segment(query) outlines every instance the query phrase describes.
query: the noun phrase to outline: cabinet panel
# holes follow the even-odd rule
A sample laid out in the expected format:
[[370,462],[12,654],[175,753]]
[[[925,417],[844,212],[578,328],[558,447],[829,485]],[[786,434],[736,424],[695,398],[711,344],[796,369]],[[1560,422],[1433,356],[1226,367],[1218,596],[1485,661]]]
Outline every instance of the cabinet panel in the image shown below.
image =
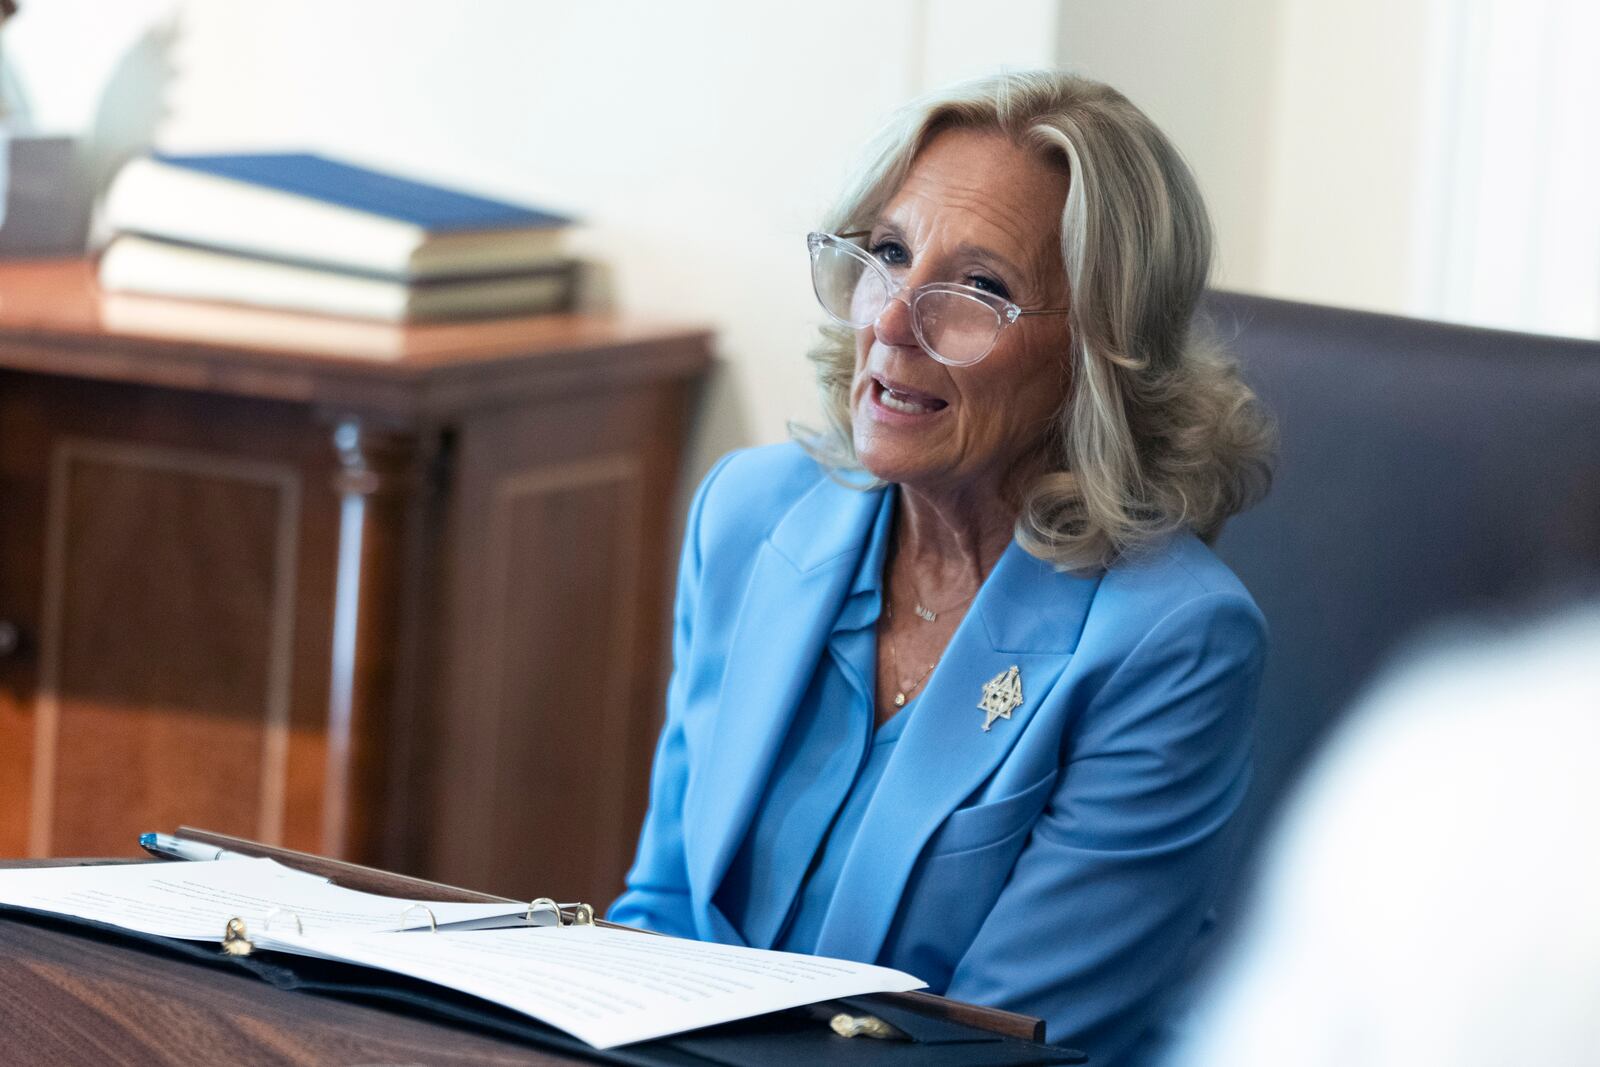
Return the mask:
[[553,893],[603,884],[616,877],[616,858],[631,845],[618,757],[626,749],[634,716],[629,683],[634,667],[633,637],[639,590],[640,471],[630,457],[620,455],[526,471],[499,484],[490,518],[490,587],[496,597],[489,620],[494,641],[481,664],[497,683],[488,712],[500,726],[492,771],[497,784],[491,824],[494,840],[523,842],[504,857],[495,876],[506,887],[548,885]]
[[282,831],[299,480],[293,468],[211,453],[71,439],[56,442],[51,470],[35,764],[31,849],[36,854],[96,855],[123,852],[142,830],[170,826],[200,809],[216,825],[271,841]]
[[0,618],[15,622],[23,636],[20,648],[0,661],[0,855],[137,855],[136,833],[188,823],[232,826],[243,834],[306,849],[322,848],[327,780],[328,655],[339,514],[332,426],[304,406],[0,371]]
[[686,397],[675,389],[578,396],[558,405],[485,413],[460,427],[450,506],[448,660],[429,748],[437,754],[422,817],[431,827],[423,868],[436,878],[521,898],[544,895],[605,905],[620,890],[644,808],[649,763],[660,719],[665,676],[667,597],[675,546],[669,531]]

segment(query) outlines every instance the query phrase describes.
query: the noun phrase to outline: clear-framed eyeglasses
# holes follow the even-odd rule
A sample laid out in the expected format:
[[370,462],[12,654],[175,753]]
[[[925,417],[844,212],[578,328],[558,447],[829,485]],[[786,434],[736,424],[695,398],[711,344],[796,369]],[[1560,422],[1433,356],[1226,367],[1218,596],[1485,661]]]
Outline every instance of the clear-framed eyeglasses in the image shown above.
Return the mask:
[[1025,309],[999,295],[962,283],[932,282],[908,290],[881,261],[851,242],[870,236],[865,230],[840,234],[808,234],[814,291],[824,311],[839,324],[858,329],[874,324],[893,300],[904,297],[909,307],[914,335],[923,348],[935,359],[949,366],[969,366],[980,361],[992,350],[1002,331],[1027,315],[1067,314],[1069,308]]

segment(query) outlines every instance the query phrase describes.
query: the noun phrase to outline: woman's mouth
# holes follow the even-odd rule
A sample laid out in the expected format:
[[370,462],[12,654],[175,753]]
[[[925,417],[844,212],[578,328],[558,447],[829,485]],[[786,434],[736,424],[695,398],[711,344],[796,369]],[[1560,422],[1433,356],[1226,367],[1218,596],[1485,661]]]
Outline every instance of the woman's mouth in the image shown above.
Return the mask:
[[931,414],[947,407],[947,402],[938,397],[874,376],[874,399],[883,407],[891,411],[907,415],[922,415]]

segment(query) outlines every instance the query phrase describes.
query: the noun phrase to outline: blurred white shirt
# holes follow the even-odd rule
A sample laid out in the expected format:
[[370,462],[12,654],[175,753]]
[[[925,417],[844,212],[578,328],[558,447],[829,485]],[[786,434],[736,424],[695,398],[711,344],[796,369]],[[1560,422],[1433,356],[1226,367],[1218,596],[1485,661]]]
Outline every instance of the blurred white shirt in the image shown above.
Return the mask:
[[1329,746],[1293,802],[1271,848],[1253,911],[1232,957],[1193,1019],[1175,1062],[1182,1067],[1394,1067],[1600,1064],[1600,611],[1591,610],[1512,635],[1477,633],[1423,657],[1383,681]]

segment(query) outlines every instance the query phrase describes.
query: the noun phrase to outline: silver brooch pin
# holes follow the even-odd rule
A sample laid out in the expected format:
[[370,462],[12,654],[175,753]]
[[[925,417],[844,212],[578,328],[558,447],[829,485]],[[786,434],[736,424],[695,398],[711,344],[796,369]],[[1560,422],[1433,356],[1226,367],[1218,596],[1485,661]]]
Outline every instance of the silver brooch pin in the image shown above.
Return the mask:
[[1013,710],[1024,702],[1018,666],[1014,665],[998,674],[982,687],[982,698],[976,706],[987,714],[981,729],[988,732],[997,718],[1009,719]]

